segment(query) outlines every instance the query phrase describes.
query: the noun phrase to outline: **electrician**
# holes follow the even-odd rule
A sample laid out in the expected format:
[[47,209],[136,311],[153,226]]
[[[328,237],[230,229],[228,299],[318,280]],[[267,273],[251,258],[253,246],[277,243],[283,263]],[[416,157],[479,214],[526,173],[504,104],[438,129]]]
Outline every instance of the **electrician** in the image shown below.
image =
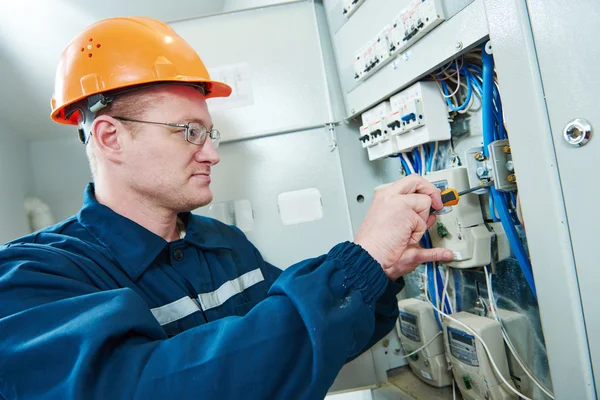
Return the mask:
[[212,201],[210,171],[220,161],[216,151],[220,136],[207,109],[206,98],[229,96],[231,87],[211,79],[199,56],[167,24],[147,18],[111,18],[88,27],[64,49],[57,70],[51,117],[57,123],[76,125],[90,160],[93,182],[86,188],[81,212],[63,222],[0,247],[0,399],[8,399],[284,399],[322,399],[344,363],[366,350],[392,329],[398,314],[396,295],[403,286],[402,276],[424,261],[452,260],[452,253],[443,249],[421,249],[416,244],[434,219],[428,211],[442,208],[439,190],[419,176],[405,178],[378,192],[353,242],[340,243],[324,255],[298,263],[282,272],[266,262],[239,229],[189,212]]

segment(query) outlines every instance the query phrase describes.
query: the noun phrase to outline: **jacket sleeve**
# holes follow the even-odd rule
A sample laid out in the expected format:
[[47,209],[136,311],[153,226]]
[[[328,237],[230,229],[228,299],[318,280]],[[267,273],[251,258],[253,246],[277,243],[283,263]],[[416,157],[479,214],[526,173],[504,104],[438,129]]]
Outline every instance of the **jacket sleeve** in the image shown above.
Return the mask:
[[[405,283],[403,277],[394,282],[389,279],[383,295],[377,301],[375,305],[375,327],[372,335],[366,344],[359,353],[351,357],[347,361],[349,362],[370,348],[386,336],[394,327],[399,316],[399,312],[397,304],[397,296],[404,287]],[[253,245],[254,254],[258,263],[263,271],[265,278],[270,284],[274,283],[281,273],[280,269],[265,261],[259,251]],[[243,233],[239,230],[239,234],[243,236],[246,241],[247,239]]]
[[345,361],[359,353],[373,335],[376,324],[376,301],[386,290],[388,279],[379,266],[363,249],[351,243],[341,243],[321,257],[304,261],[285,270],[271,287],[267,298],[242,317],[228,317],[194,328],[168,339],[143,300],[130,289],[99,291],[70,257],[53,248],[21,244],[0,250],[0,397],[7,399],[156,399],[175,398],[179,400],[203,398],[212,399],[246,398],[277,399],[322,399]]

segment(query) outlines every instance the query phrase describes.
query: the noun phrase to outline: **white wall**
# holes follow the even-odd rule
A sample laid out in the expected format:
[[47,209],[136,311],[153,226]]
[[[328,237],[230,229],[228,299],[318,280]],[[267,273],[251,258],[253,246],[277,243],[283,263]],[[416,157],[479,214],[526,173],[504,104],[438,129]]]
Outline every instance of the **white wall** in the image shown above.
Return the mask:
[[63,220],[78,212],[82,204],[82,195],[87,183],[91,181],[91,175],[85,152],[85,146],[78,140],[75,128],[73,128],[73,133],[71,137],[43,140],[37,140],[30,143],[33,171],[33,184],[37,195],[49,205],[54,216],[57,221]]
[[0,121],[0,244],[29,233],[29,229],[23,203],[25,196],[31,192],[32,186],[32,174],[30,160],[30,153],[27,140],[23,136]]

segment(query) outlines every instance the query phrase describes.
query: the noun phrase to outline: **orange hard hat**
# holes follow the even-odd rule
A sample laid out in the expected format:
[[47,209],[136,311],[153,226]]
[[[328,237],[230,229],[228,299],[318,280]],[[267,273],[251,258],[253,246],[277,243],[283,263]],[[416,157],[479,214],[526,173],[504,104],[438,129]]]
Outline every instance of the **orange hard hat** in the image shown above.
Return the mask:
[[55,89],[51,102],[52,109],[51,118],[58,123],[76,125],[80,122],[79,112],[73,112],[68,107],[91,96],[113,92],[117,90],[150,83],[172,82],[202,85],[205,89],[205,97],[228,97],[231,93],[231,87],[221,82],[212,81],[204,64],[193,48],[186,42],[168,25],[160,21],[144,17],[122,17],[102,20],[88,27],[67,45],[60,58],[55,80]]

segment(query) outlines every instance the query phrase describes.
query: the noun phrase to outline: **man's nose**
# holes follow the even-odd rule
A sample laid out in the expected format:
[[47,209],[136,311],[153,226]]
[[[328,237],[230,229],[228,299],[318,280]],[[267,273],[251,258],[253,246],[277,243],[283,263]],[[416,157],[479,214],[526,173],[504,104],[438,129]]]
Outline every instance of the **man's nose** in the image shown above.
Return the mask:
[[217,150],[216,150],[212,141],[209,137],[202,146],[195,154],[195,160],[198,162],[204,163],[208,162],[211,166],[217,164],[220,160]]

